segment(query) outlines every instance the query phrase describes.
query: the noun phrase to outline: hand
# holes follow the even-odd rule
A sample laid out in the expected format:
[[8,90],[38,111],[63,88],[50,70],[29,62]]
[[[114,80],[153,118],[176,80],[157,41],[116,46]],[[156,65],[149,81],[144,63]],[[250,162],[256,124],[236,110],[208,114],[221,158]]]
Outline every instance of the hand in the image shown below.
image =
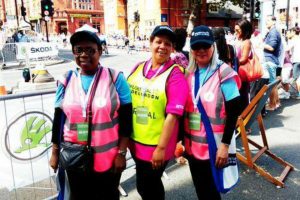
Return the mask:
[[153,153],[152,159],[151,161],[153,170],[154,169],[158,169],[162,167],[165,161],[164,159],[165,155],[165,150],[164,148],[156,147],[155,151]]
[[49,163],[51,167],[54,171],[55,174],[58,168],[58,161],[59,159],[58,148],[57,151],[55,151],[53,150],[51,155]]
[[223,143],[221,143],[218,149],[216,157],[216,161],[215,164],[217,168],[222,168],[227,164],[228,160],[228,150],[229,146]]
[[126,169],[126,157],[120,154],[117,154],[117,155],[114,161],[113,171],[116,173],[120,173]]

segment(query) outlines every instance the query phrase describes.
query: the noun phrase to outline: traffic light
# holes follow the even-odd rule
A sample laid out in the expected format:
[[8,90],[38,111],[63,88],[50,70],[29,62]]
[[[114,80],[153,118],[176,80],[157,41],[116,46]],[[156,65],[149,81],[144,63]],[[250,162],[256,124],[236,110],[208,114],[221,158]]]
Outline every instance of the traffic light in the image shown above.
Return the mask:
[[139,22],[140,20],[140,15],[137,10],[135,13],[134,11],[134,20],[135,22]]
[[52,0],[41,0],[41,13],[42,17],[48,16],[49,17],[53,16],[53,4]]
[[255,3],[254,16],[255,18],[259,18],[260,16],[261,11],[260,8],[260,0],[256,0]]
[[249,13],[250,13],[251,7],[251,2],[250,1],[252,0],[244,0],[243,8],[244,14]]
[[26,8],[23,6],[21,6],[21,14],[23,17],[26,16]]

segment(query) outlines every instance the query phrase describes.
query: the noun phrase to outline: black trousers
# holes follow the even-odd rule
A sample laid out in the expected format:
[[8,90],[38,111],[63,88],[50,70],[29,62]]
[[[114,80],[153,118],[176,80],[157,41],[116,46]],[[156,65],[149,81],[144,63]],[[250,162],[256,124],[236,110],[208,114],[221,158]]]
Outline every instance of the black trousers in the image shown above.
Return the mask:
[[216,186],[214,182],[213,177],[210,166],[210,161],[208,160],[199,160],[189,155],[186,156],[189,162],[190,171],[197,195],[199,200],[218,200],[222,199],[220,194],[217,190]]
[[114,173],[110,171],[102,173],[96,172],[84,173],[71,171],[67,171],[69,182],[71,194],[71,200],[88,200],[92,199],[99,200],[119,200],[119,193],[118,188],[120,180],[121,173]]
[[[259,91],[260,91],[263,86],[268,84],[269,83],[269,79],[262,78],[256,81],[251,83],[250,93],[251,101],[255,96]],[[265,106],[264,106],[261,112],[261,114],[265,115],[264,114],[266,113]]]
[[248,82],[242,82],[241,87],[239,91],[240,92],[241,106],[240,105],[241,111],[239,112],[241,112],[248,106],[249,102],[249,97],[250,87],[250,83]]
[[133,157],[136,164],[136,185],[138,193],[139,193],[143,200],[164,200],[165,198],[165,192],[163,184],[161,178],[167,164],[167,162],[165,163],[163,167],[157,170],[153,169],[152,170],[152,166],[151,162],[144,161]]

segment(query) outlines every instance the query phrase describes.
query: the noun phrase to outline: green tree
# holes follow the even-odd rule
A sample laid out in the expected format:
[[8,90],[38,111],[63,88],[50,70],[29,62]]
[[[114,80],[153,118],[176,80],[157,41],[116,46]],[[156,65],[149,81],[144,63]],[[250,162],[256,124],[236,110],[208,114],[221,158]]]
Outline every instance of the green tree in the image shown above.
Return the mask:
[[200,12],[202,5],[208,2],[211,3],[216,3],[220,8],[224,6],[226,2],[230,2],[234,5],[238,5],[238,6],[242,7],[244,0],[190,0],[191,9],[191,13],[190,15],[187,29],[187,33],[190,34],[196,24],[199,24],[200,20]]

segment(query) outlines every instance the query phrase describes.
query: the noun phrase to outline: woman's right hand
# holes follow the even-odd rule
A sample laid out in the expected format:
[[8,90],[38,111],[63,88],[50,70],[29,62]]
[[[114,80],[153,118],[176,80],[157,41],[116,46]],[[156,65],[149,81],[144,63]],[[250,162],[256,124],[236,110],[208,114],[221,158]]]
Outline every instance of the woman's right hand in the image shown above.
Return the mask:
[[58,168],[59,154],[59,150],[58,146],[53,144],[52,148],[52,152],[49,163],[51,167],[54,171],[55,174]]

